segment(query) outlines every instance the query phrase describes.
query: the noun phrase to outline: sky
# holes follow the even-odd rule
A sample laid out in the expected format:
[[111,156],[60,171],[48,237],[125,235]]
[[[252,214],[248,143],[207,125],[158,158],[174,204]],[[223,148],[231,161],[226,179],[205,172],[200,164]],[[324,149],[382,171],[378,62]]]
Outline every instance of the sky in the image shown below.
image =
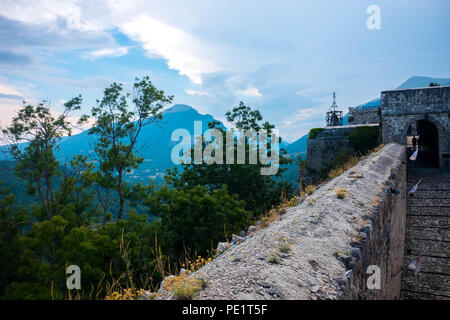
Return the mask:
[[[155,86],[174,96],[174,103],[190,104],[201,113],[211,114],[218,120],[225,121],[225,112],[237,106],[240,101],[261,111],[264,119],[276,125],[284,139],[289,142],[295,141],[314,127],[325,126],[325,114],[332,102],[332,96],[335,91],[338,105],[343,111],[378,97],[381,91],[395,88],[412,76],[450,77],[450,0],[297,0],[293,1],[209,0],[109,0],[105,1],[45,0],[0,0],[0,125],[6,126],[25,100],[31,104],[46,99],[54,113],[62,112],[64,102],[81,93],[84,107],[77,116],[88,113],[112,82],[121,82],[126,90],[130,90],[135,78],[149,75]],[[367,21],[373,18],[373,11],[366,11],[372,4],[379,8],[379,28],[368,28]]]

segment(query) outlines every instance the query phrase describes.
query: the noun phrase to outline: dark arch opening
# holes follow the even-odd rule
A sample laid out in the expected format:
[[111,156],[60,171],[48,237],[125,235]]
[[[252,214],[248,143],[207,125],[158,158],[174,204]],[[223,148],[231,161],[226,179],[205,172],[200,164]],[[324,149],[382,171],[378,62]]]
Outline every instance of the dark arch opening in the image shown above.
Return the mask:
[[416,165],[420,166],[427,167],[439,167],[439,138],[438,131],[436,127],[432,122],[425,120],[418,120],[417,123],[417,145],[419,149]]

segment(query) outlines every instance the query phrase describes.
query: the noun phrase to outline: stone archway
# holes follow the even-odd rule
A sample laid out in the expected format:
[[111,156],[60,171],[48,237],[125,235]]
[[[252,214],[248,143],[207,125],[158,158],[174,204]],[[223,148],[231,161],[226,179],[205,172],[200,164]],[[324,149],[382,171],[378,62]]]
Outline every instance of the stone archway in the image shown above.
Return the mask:
[[412,122],[407,129],[407,145],[413,152],[417,147],[419,151],[417,159],[414,163],[414,166],[421,167],[431,167],[438,168],[440,167],[439,150],[439,131],[437,126],[432,121],[421,119]]

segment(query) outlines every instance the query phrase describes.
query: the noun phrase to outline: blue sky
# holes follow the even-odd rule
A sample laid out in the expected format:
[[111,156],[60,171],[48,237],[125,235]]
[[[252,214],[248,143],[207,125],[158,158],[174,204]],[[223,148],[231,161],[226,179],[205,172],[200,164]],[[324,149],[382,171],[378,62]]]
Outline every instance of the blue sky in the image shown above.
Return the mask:
[[[284,138],[292,142],[313,128],[324,126],[324,115],[331,103],[333,90],[337,95],[337,103],[345,110],[379,96],[380,91],[395,88],[411,76],[450,77],[450,71],[450,2],[446,0],[366,0],[226,1],[169,0],[147,1],[75,1],[71,0],[45,1],[0,0],[0,124],[6,125],[23,100],[34,102],[47,99],[55,112],[61,111],[63,102],[78,94],[84,97],[83,112],[88,112],[102,94],[102,90],[114,81],[123,83],[129,89],[135,77],[149,75],[156,86],[175,96],[174,102],[188,104],[223,121],[224,113],[243,101],[248,105],[261,111],[265,119],[275,124]],[[369,30],[365,24],[369,16],[365,10],[371,5],[377,5],[381,11],[381,30]]]

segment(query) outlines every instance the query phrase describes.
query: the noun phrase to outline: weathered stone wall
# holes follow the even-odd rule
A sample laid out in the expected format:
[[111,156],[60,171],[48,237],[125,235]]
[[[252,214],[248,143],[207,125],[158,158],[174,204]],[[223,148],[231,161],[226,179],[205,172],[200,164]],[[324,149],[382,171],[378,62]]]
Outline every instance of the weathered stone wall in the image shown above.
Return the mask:
[[[258,224],[237,241],[231,243],[230,248],[221,254],[194,274],[208,281],[208,286],[198,293],[197,299],[381,299],[398,298],[400,294],[400,274],[396,274],[403,265],[403,249],[405,229],[405,170],[404,163],[405,147],[397,144],[389,144],[381,150],[370,155],[340,176],[321,186],[297,206],[284,209],[278,214],[278,218],[266,226]],[[367,277],[366,270],[369,265],[378,265],[381,270],[381,289],[368,289],[366,285]],[[343,198],[337,198],[338,188],[344,188],[347,195]],[[280,250],[282,244],[287,245],[289,250]]]
[[359,109],[350,107],[348,112],[352,115],[353,119],[352,121],[348,120],[350,125],[365,124],[378,124],[379,120],[379,115],[378,117],[377,109]]
[[[364,125],[347,125],[349,126],[326,127],[315,137],[312,139],[308,137],[307,148],[307,159],[308,169],[319,171],[327,168],[332,160],[347,148],[347,149],[352,150],[349,140],[349,135],[353,129],[359,126],[366,126]],[[370,124],[370,126],[378,126],[378,124]]]
[[385,91],[381,93],[382,136],[384,144],[394,142],[406,145],[407,131],[410,125],[414,125],[419,120],[427,120],[432,122],[438,130],[439,136],[439,157],[440,167],[450,171],[450,86],[442,86],[440,87],[435,87],[412,89]]
[[[352,242],[352,272],[346,286],[345,293],[347,299],[399,299],[400,295],[402,270],[404,266],[403,258],[405,235],[406,207],[406,166],[404,149],[398,147],[394,150],[396,158],[386,155],[381,155],[375,163],[373,171],[388,169],[390,173],[384,184],[381,194],[374,199],[374,208],[368,213],[368,224],[361,230],[358,238]],[[368,275],[367,270],[371,264],[380,268],[381,282],[380,290],[368,289],[367,284]]]

